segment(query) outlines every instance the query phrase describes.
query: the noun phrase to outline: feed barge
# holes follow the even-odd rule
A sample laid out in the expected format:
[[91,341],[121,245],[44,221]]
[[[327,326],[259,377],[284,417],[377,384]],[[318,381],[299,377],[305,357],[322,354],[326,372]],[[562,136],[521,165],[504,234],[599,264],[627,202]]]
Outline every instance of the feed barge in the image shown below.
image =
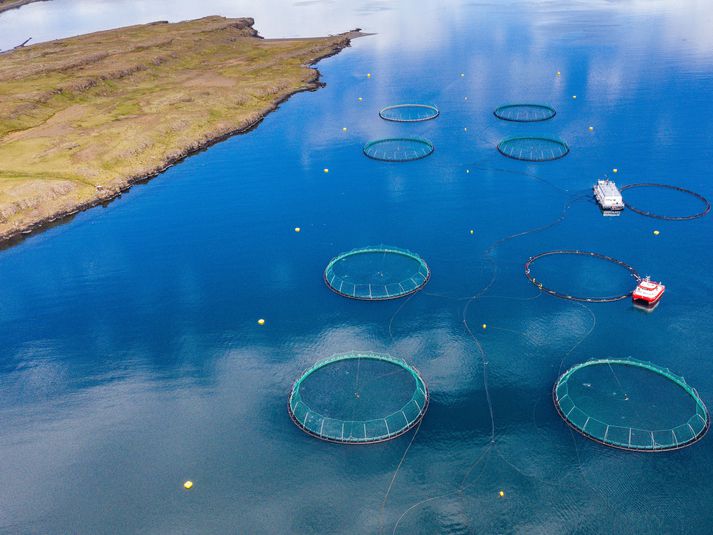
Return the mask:
[[594,196],[599,205],[604,212],[609,215],[618,215],[618,212],[624,209],[624,202],[620,191],[614,182],[608,179],[598,180],[593,187]]

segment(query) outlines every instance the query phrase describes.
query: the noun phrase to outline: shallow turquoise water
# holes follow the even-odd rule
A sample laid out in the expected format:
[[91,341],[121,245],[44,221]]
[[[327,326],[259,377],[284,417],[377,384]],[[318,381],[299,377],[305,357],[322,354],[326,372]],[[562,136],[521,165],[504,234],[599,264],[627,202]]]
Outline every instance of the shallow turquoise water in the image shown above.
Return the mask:
[[[192,157],[104,208],[92,210],[0,253],[0,419],[0,529],[9,533],[275,533],[708,532],[713,528],[712,437],[679,452],[649,455],[609,450],[569,431],[552,406],[551,389],[559,373],[576,362],[599,356],[631,356],[666,366],[684,377],[713,405],[711,235],[713,216],[690,222],[655,221],[632,213],[605,219],[589,199],[591,183],[606,172],[619,183],[666,181],[711,197],[713,58],[708,9],[703,3],[657,2],[465,2],[415,9],[412,2],[294,3],[275,14],[274,3],[192,2],[115,2],[60,0],[35,4],[0,16],[0,48],[34,36],[47,39],[119,24],[219,13],[256,16],[256,27],[268,36],[332,33],[359,26],[378,35],[354,41],[353,47],[319,64],[326,88],[294,96],[250,134],[233,138]],[[431,405],[418,431],[381,445],[354,447],[322,443],[299,431],[289,419],[286,407],[291,382],[317,359],[351,350],[384,351],[405,359],[420,370],[431,391]],[[630,301],[586,306],[539,294],[523,275],[523,263],[532,254],[555,248],[595,250],[621,259],[668,285],[662,303],[651,315],[632,308]],[[407,300],[374,303],[346,300],[326,289],[321,274],[329,259],[344,250],[381,243],[405,247],[423,256],[433,273],[427,287]],[[561,136],[572,150],[563,160],[537,164],[507,160],[494,148],[503,137],[530,134]],[[398,135],[424,135],[436,144],[434,155],[414,163],[392,164],[365,159],[360,146],[369,139]],[[547,285],[610,290],[627,282],[604,263],[558,263]],[[554,120],[532,126],[500,122],[491,113],[500,104],[519,101],[546,102],[558,110]],[[380,107],[404,101],[435,103],[442,112],[438,120],[412,125],[389,124],[378,117]],[[664,197],[698,206],[671,193],[637,192],[638,207],[667,207]],[[499,240],[556,222],[570,202],[563,221],[542,231]],[[181,487],[186,478],[196,483],[189,493]]]

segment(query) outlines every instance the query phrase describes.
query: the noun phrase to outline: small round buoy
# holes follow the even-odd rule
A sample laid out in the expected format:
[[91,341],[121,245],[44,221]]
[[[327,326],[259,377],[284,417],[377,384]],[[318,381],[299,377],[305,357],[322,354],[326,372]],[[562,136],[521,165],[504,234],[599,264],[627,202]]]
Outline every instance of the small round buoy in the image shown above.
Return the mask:
[[474,235],[474,230],[472,229],[469,231],[471,235]]
[[615,169],[612,169],[613,174],[614,173],[618,173],[618,169],[617,168],[613,168]]
[[300,233],[301,232],[301,228],[299,227],[295,227],[294,230],[296,233]]
[[590,132],[594,130],[594,127],[593,126],[589,126],[588,129]]
[[482,324],[482,329],[485,330],[487,328],[487,324],[483,323],[485,324]]
[[460,73],[460,76],[463,77],[464,77],[464,73]]
[[468,169],[466,169],[466,174],[469,174],[470,172],[470,170]]
[[561,74],[560,70],[559,72],[558,70],[556,73],[557,76],[560,76]]
[[358,97],[358,101],[362,101],[364,99],[362,97]]
[[324,168],[323,171],[325,173],[329,173],[329,169],[328,168]]
[[499,492],[499,496],[502,497],[504,497],[505,494],[503,490],[500,490]]
[[367,78],[371,78],[371,73],[367,73]]
[[463,100],[466,100],[467,102],[468,98],[467,96],[463,98],[465,99]]
[[464,132],[467,132],[467,127],[464,127]]
[[654,229],[653,234],[658,236],[660,233],[660,231],[659,230],[655,230]]
[[258,319],[257,323],[260,325],[264,325],[265,323],[265,319],[259,318],[261,319]]
[[186,490],[188,490],[192,488],[193,486],[193,482],[189,480],[186,480],[183,485]]
[[574,95],[573,94],[572,99],[577,99],[577,97],[578,96]]
[[342,130],[343,132],[347,132],[347,127],[343,127]]

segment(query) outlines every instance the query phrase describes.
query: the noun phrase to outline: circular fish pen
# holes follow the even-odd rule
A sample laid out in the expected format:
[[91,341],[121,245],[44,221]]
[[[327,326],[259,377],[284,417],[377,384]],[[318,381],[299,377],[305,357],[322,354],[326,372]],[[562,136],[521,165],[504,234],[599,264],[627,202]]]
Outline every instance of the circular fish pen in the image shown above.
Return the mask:
[[329,262],[324,272],[324,281],[330,289],[339,295],[353,299],[374,301],[395,299],[417,292],[429,281],[431,272],[427,264],[419,255],[404,249],[386,246],[375,246],[355,249],[338,255]]
[[681,377],[674,374],[669,370],[650,363],[632,359],[596,359],[575,365],[560,376],[553,388],[553,400],[557,411],[569,426],[586,437],[606,446],[633,451],[650,452],[676,450],[695,443],[703,437],[710,427],[710,418],[707,408],[696,390]]
[[663,220],[676,221],[683,221],[701,218],[708,214],[711,208],[711,204],[706,198],[699,194],[690,190],[676,186],[656,183],[639,183],[622,186],[620,189],[621,192],[637,188],[661,188],[681,192],[701,201],[704,206],[702,210],[696,213],[688,215],[678,216],[660,214],[638,208],[634,206],[629,202],[625,200],[624,203],[627,209],[644,216]]
[[511,104],[498,107],[493,112],[496,117],[502,120],[513,122],[542,122],[553,118],[556,114],[555,109],[549,106],[538,104]]
[[364,154],[368,157],[375,160],[391,162],[403,162],[417,160],[424,158],[432,154],[435,149],[434,145],[428,140],[423,138],[385,138],[367,142],[363,148]]
[[497,145],[498,151],[503,155],[509,158],[519,160],[533,162],[540,162],[557,160],[562,158],[569,153],[569,147],[565,142],[557,139],[544,137],[511,137],[503,140]]
[[555,290],[546,286],[533,275],[532,271],[532,267],[539,259],[556,255],[573,255],[590,257],[606,261],[621,267],[628,271],[632,278],[638,282],[641,278],[637,271],[630,265],[620,260],[596,252],[573,250],[556,250],[541,253],[537,255],[530,257],[525,264],[524,268],[526,277],[536,286],[543,291],[558,298],[576,301],[592,303],[598,303],[613,302],[625,299],[632,295],[632,291],[616,295],[606,296],[577,296]]
[[435,106],[422,104],[399,104],[386,107],[380,110],[379,115],[384,120],[395,122],[403,122],[405,123],[426,121],[434,119],[439,116],[440,112]]
[[384,354],[361,352],[353,352],[334,356],[316,363],[304,372],[294,383],[288,400],[288,412],[294,423],[307,434],[325,441],[349,444],[370,444],[382,442],[395,438],[407,432],[419,423],[427,410],[429,399],[427,386],[418,371],[403,360]]

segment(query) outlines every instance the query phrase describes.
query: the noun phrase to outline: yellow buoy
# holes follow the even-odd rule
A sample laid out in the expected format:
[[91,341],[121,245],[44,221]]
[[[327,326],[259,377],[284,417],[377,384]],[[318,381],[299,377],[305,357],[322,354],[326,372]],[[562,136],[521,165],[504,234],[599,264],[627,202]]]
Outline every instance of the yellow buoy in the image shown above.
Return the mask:
[[658,236],[660,233],[660,231],[659,230],[655,230],[654,229],[653,234]]
[[367,78],[371,78],[371,73],[367,73]]
[[301,228],[300,227],[296,227],[295,226],[294,231],[297,233],[301,232]]
[[613,168],[615,169],[612,169],[613,174],[614,173],[618,173],[618,169],[617,168]]
[[329,169],[328,168],[324,168],[323,171],[325,173],[329,173]]
[[561,74],[560,70],[559,72],[558,70],[556,73],[557,76],[560,76]]
[[186,480],[183,485],[186,490],[188,490],[192,488],[193,486],[193,482],[189,480]]
[[575,95],[573,95],[572,98],[575,99],[578,97]]
[[474,234],[474,230],[472,229],[469,231],[472,236]]
[[347,130],[347,127],[343,127],[342,130],[344,132],[348,131]]
[[502,497],[504,497],[505,494],[503,490],[500,490],[499,492],[499,496]]
[[265,323],[265,319],[261,319],[263,318],[259,319],[258,319],[257,323],[260,325],[264,325]]
[[485,329],[487,328],[487,324],[483,323],[485,324],[482,324],[482,329],[486,330]]
[[362,97],[358,97],[358,101],[362,101],[364,99]]
[[594,127],[593,126],[589,126],[589,131],[593,131],[594,129]]

